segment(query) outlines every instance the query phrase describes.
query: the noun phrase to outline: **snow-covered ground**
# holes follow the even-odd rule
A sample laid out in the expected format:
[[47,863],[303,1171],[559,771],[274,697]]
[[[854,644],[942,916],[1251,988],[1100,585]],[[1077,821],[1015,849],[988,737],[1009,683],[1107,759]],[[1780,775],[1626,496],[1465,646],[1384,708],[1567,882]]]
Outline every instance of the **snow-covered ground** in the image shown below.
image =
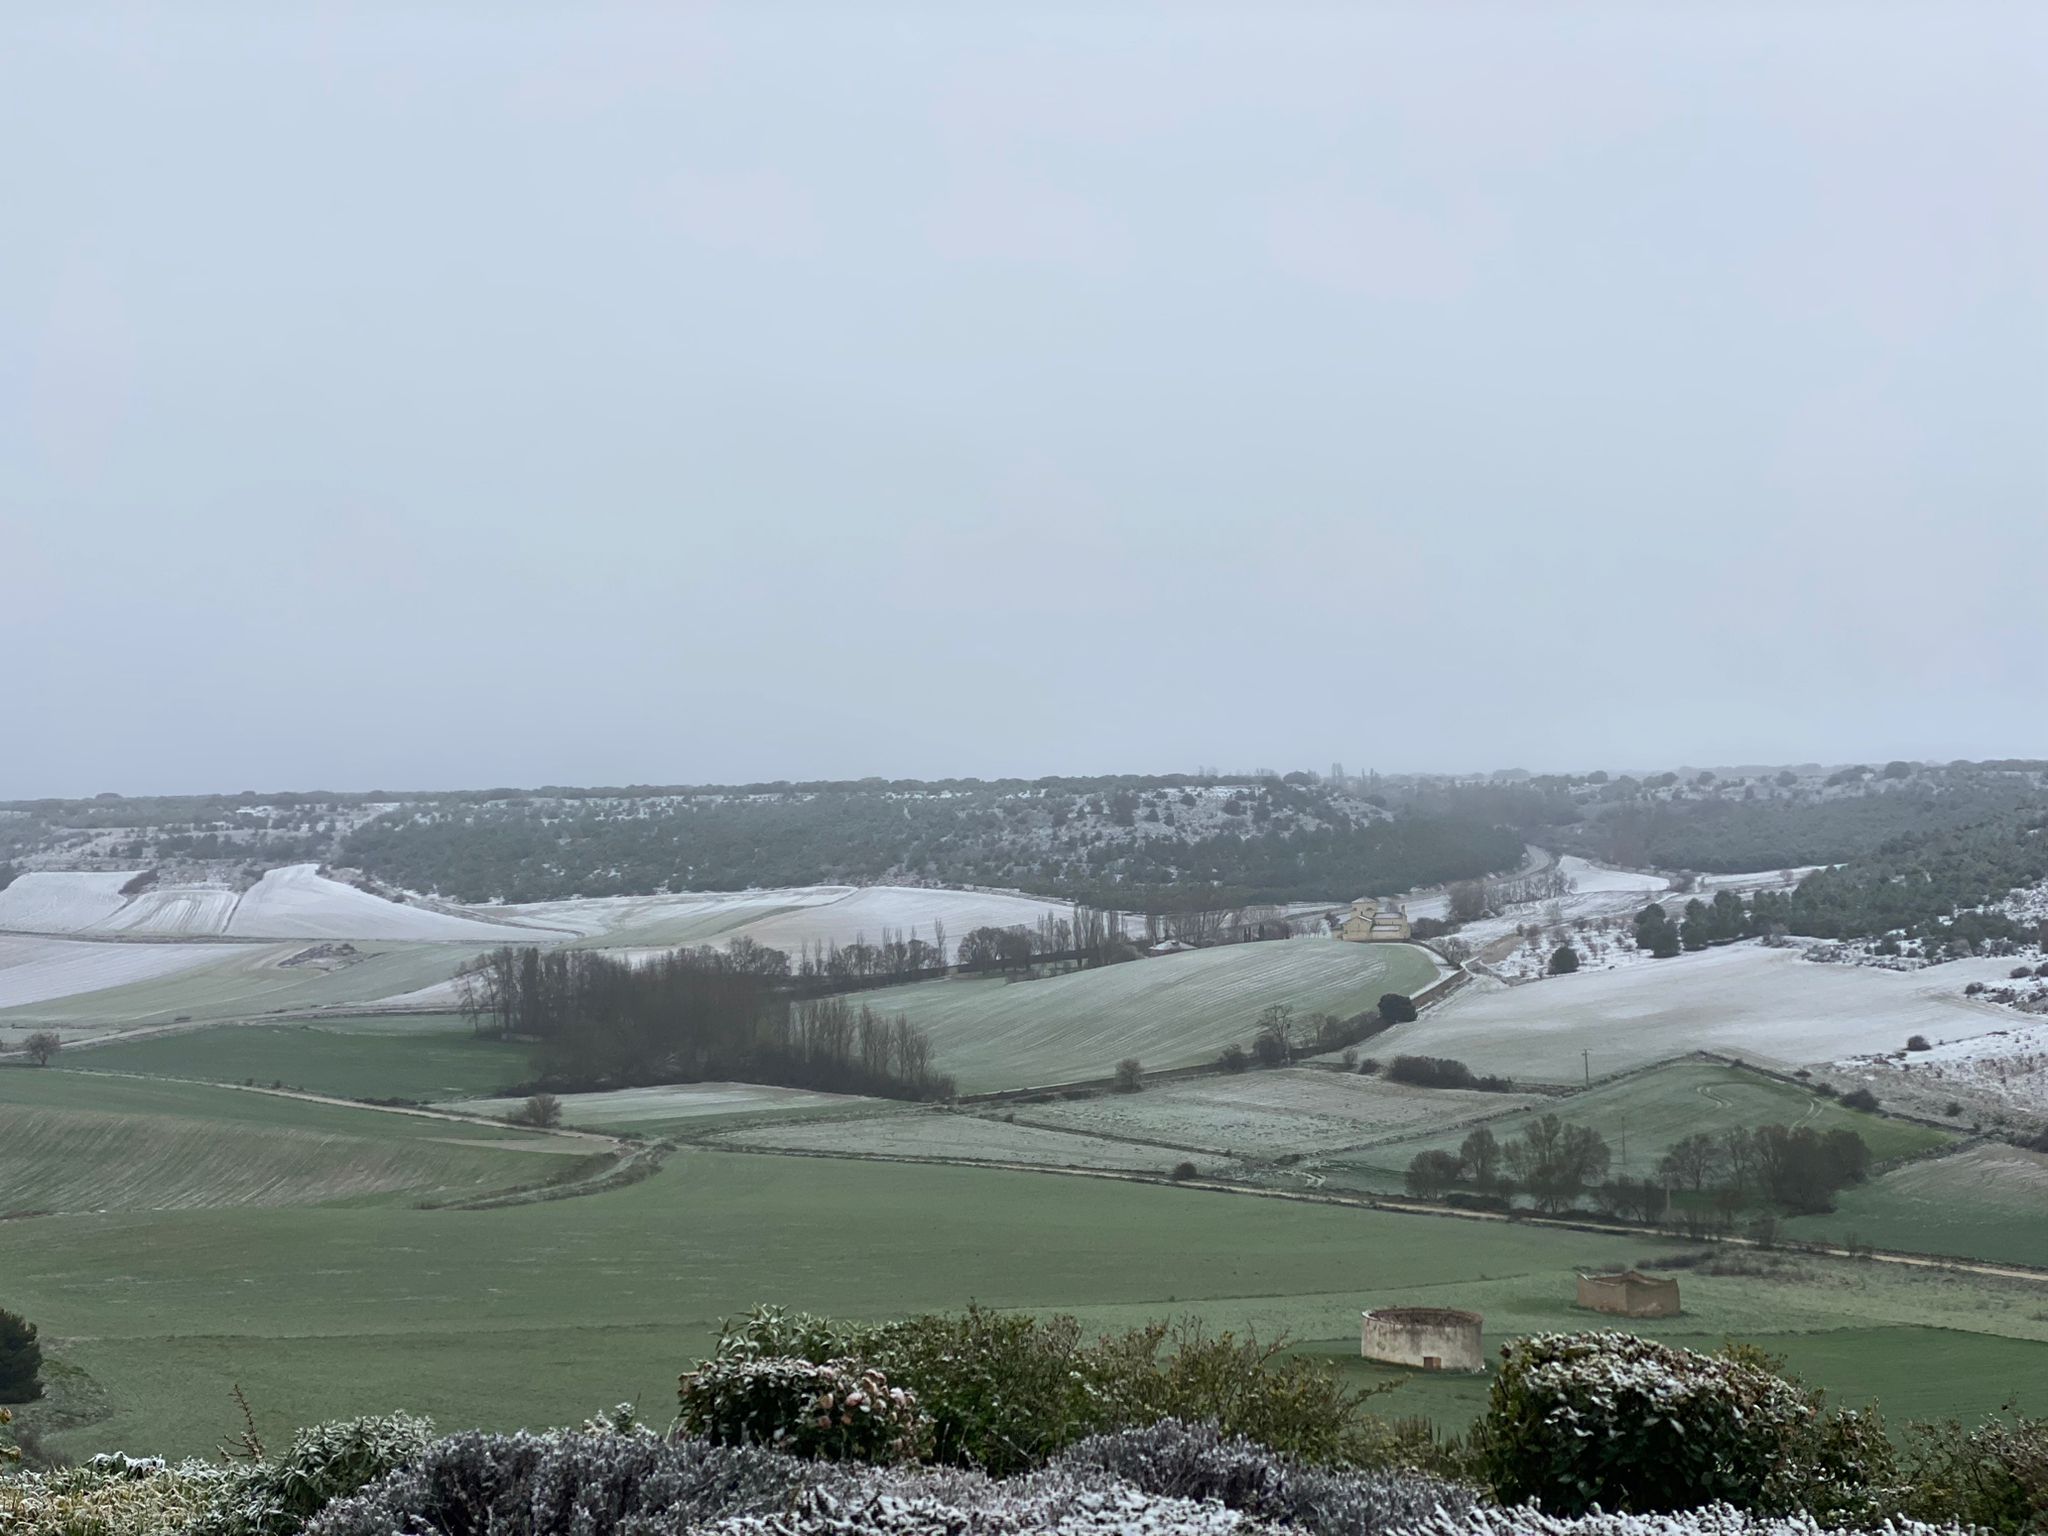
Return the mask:
[[1565,855],[1558,860],[1558,870],[1573,882],[1576,896],[1633,894],[1647,898],[1649,894],[1669,890],[1672,882],[1662,875],[1612,868],[1595,864],[1579,856]]
[[229,888],[188,886],[151,889],[131,899],[118,911],[93,926],[96,931],[159,934],[208,935],[227,934],[240,894]]
[[390,901],[319,875],[317,864],[299,864],[271,870],[239,900],[225,930],[238,937],[336,939],[513,941],[557,937],[539,929],[524,929]]
[[120,889],[136,877],[137,871],[95,872],[31,872],[22,874],[0,891],[0,931],[59,934],[83,931],[114,916],[127,902]]
[[640,949],[702,944],[726,945],[742,936],[797,956],[807,942],[816,947],[880,941],[884,929],[930,941],[934,922],[944,923],[950,949],[969,931],[980,926],[1035,926],[1042,916],[1066,917],[1072,912],[1070,903],[1004,893],[925,887],[831,885],[732,892],[601,898],[490,907],[479,911],[529,924],[546,924],[579,932],[585,945]]
[[21,875],[0,893],[0,932],[92,935],[97,934],[355,940],[545,940],[571,937],[571,931],[539,925],[523,927],[482,917],[391,901],[320,875],[314,863],[274,868],[244,894],[216,885],[158,885],[129,898],[120,892],[137,872],[33,872]]
[[[880,1102],[860,1097],[765,1085],[728,1082],[707,1082],[560,1095],[564,1123],[571,1126],[630,1131],[646,1125],[796,1109],[859,1108]],[[516,1097],[457,1100],[437,1107],[459,1112],[501,1118],[515,1113],[525,1101]]]
[[0,934],[0,1010],[170,976],[243,952],[242,946],[200,943],[129,944]]
[[1541,1082],[1566,1082],[1646,1064],[1697,1049],[1720,1050],[1793,1066],[1900,1048],[1912,1034],[1959,1040],[2011,1027],[2012,1013],[1964,997],[1954,978],[1807,963],[1797,949],[1772,949],[1745,943],[1609,971],[1583,972],[1526,986],[1473,983],[1421,1018],[1375,1039],[1374,1054],[1385,1057],[1404,1052],[1454,1057],[1475,1068]]

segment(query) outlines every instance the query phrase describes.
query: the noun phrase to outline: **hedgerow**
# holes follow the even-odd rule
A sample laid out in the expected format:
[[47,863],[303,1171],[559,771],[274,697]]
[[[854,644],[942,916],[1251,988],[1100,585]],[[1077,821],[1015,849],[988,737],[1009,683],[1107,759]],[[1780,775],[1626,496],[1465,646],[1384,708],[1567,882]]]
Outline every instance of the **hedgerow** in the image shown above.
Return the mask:
[[962,1314],[925,1316],[883,1324],[849,1323],[762,1307],[723,1330],[713,1358],[718,1362],[767,1360],[856,1361],[913,1394],[929,1428],[928,1457],[941,1463],[976,1467],[999,1476],[1030,1469],[1086,1436],[1173,1418],[1209,1422],[1306,1461],[1361,1463],[1421,1457],[1429,1444],[1406,1447],[1388,1426],[1362,1411],[1372,1392],[1348,1390],[1319,1362],[1285,1356],[1279,1344],[1206,1333],[1199,1324],[1155,1325],[1090,1339],[1071,1316],[1044,1320],[972,1307]]

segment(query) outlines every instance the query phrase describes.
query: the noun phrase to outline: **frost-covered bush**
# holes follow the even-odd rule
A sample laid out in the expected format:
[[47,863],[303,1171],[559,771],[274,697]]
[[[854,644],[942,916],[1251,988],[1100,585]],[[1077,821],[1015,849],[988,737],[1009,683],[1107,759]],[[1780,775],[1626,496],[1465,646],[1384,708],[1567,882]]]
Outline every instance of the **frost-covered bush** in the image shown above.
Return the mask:
[[1384,1424],[1361,1411],[1367,1394],[1346,1389],[1320,1362],[1283,1356],[1278,1344],[1208,1334],[1196,1324],[1147,1327],[1091,1338],[1071,1316],[1043,1320],[974,1307],[961,1314],[924,1316],[880,1325],[851,1324],[760,1308],[722,1334],[715,1360],[736,1361],[788,1356],[812,1360],[851,1359],[881,1370],[891,1383],[912,1392],[930,1425],[930,1459],[1004,1475],[1036,1466],[1083,1437],[1172,1418],[1218,1421],[1222,1428],[1310,1461],[1375,1460],[1390,1437]]
[[883,1463],[916,1458],[924,1445],[927,1426],[914,1394],[891,1384],[881,1370],[843,1359],[817,1363],[785,1356],[712,1359],[680,1379],[678,1427],[724,1444],[761,1444],[802,1456]]
[[1252,1536],[1284,1524],[1315,1536],[1380,1536],[1421,1523],[1440,1510],[1463,1516],[1474,1506],[1471,1491],[1413,1474],[1313,1470],[1208,1428],[1165,1425],[1090,1439],[1041,1469],[999,1481],[969,1468],[858,1465],[799,1459],[754,1445],[719,1445],[697,1438],[663,1442],[644,1435],[564,1432],[541,1436],[464,1434],[434,1444],[419,1462],[330,1507],[308,1526],[306,1536],[677,1536],[685,1532],[740,1536],[1001,1536],[1125,1532],[1140,1536]]
[[494,1435],[470,1433],[439,1442],[416,1464],[327,1509],[307,1527],[307,1536],[669,1536],[707,1531],[736,1536],[815,1536],[851,1532],[884,1536],[1007,1536],[1033,1532],[1131,1532],[1162,1536],[1230,1536],[1250,1530],[1244,1516],[1219,1506],[1155,1497],[1097,1468],[1053,1469],[1000,1483],[968,1470],[862,1466],[800,1459],[754,1446],[606,1434]]
[[160,1536],[184,1531],[208,1514],[234,1475],[230,1468],[193,1462],[172,1465],[157,1459],[143,1460],[117,1456],[95,1456],[87,1465],[60,1470],[0,1475],[0,1531],[10,1536]]
[[1540,1500],[1546,1508],[1576,1514],[1595,1506],[1637,1512],[1672,1511],[1723,1501],[1747,1509],[1783,1510],[1803,1503],[1801,1483],[1827,1480],[1816,1446],[1818,1404],[1797,1388],[1753,1361],[1698,1354],[1615,1332],[1531,1336],[1508,1347],[1472,1442],[1478,1465],[1504,1504]]
[[428,1420],[403,1414],[323,1423],[298,1432],[284,1456],[234,1467],[223,1481],[204,1516],[194,1522],[189,1536],[294,1536],[314,1514],[331,1501],[354,1492],[423,1454],[433,1437],[433,1426]]
[[2010,1536],[2044,1536],[2048,1531],[2048,1419],[1992,1419],[1971,1429],[1956,1423],[1914,1425],[1901,1501],[1906,1514],[1928,1520],[1949,1520]]
[[1462,1515],[1474,1507],[1479,1495],[1469,1487],[1412,1471],[1330,1469],[1305,1466],[1241,1436],[1224,1436],[1212,1425],[1192,1425],[1170,1419],[1144,1428],[1085,1439],[1052,1463],[1056,1470],[1100,1469],[1151,1495],[1193,1501],[1213,1501],[1262,1521],[1281,1523],[1324,1536],[1374,1536],[1414,1525],[1440,1510]]
[[[1506,1508],[1476,1507],[1464,1512],[1444,1511],[1409,1529],[1401,1536],[1841,1536],[1846,1528],[1822,1524],[1806,1512],[1777,1516],[1757,1515],[1720,1503],[1678,1513],[1634,1514],[1596,1512],[1575,1516],[1551,1515],[1526,1506]],[[1957,1527],[1928,1525],[1895,1518],[1860,1528],[1889,1536],[1964,1536]]]

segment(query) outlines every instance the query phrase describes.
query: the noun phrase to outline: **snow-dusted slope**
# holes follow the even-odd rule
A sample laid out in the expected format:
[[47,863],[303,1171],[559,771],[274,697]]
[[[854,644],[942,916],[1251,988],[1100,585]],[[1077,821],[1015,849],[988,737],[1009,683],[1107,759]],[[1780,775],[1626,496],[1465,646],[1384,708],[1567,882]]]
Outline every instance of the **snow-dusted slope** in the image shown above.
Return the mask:
[[236,937],[395,940],[469,940],[509,942],[557,937],[539,929],[487,922],[392,902],[319,875],[316,864],[300,864],[272,870],[242,896],[225,930]]
[[1794,1065],[1901,1047],[1912,1034],[1958,1040],[2010,1026],[2010,1013],[1960,996],[1955,980],[1929,971],[1909,973],[1809,962],[1795,949],[1766,949],[1750,942],[1611,971],[1585,972],[1512,988],[1471,986],[1413,1024],[1398,1026],[1373,1042],[1376,1055],[1412,1053],[1461,1058],[1473,1068],[1540,1082],[1571,1082],[1586,1072],[1610,1073],[1699,1049],[1737,1052]]
[[136,871],[114,872],[33,872],[20,875],[0,893],[0,930],[36,933],[70,933],[88,929],[117,913],[127,901],[120,889],[135,877]]
[[95,925],[95,931],[120,933],[181,934],[200,936],[226,934],[238,901],[238,893],[226,888],[188,886],[151,889],[131,899],[118,911]]
[[171,976],[243,952],[240,946],[212,944],[132,944],[0,935],[0,1008],[9,1008]]

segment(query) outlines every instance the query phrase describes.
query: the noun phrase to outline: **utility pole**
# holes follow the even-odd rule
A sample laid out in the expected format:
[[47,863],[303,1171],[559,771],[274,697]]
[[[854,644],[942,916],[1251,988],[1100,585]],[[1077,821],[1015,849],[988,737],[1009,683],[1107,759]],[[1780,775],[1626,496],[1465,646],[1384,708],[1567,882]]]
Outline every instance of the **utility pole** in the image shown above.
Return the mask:
[[1582,1052],[1582,1060],[1585,1076],[1585,1087],[1590,1088],[1590,1050],[1585,1048]]

